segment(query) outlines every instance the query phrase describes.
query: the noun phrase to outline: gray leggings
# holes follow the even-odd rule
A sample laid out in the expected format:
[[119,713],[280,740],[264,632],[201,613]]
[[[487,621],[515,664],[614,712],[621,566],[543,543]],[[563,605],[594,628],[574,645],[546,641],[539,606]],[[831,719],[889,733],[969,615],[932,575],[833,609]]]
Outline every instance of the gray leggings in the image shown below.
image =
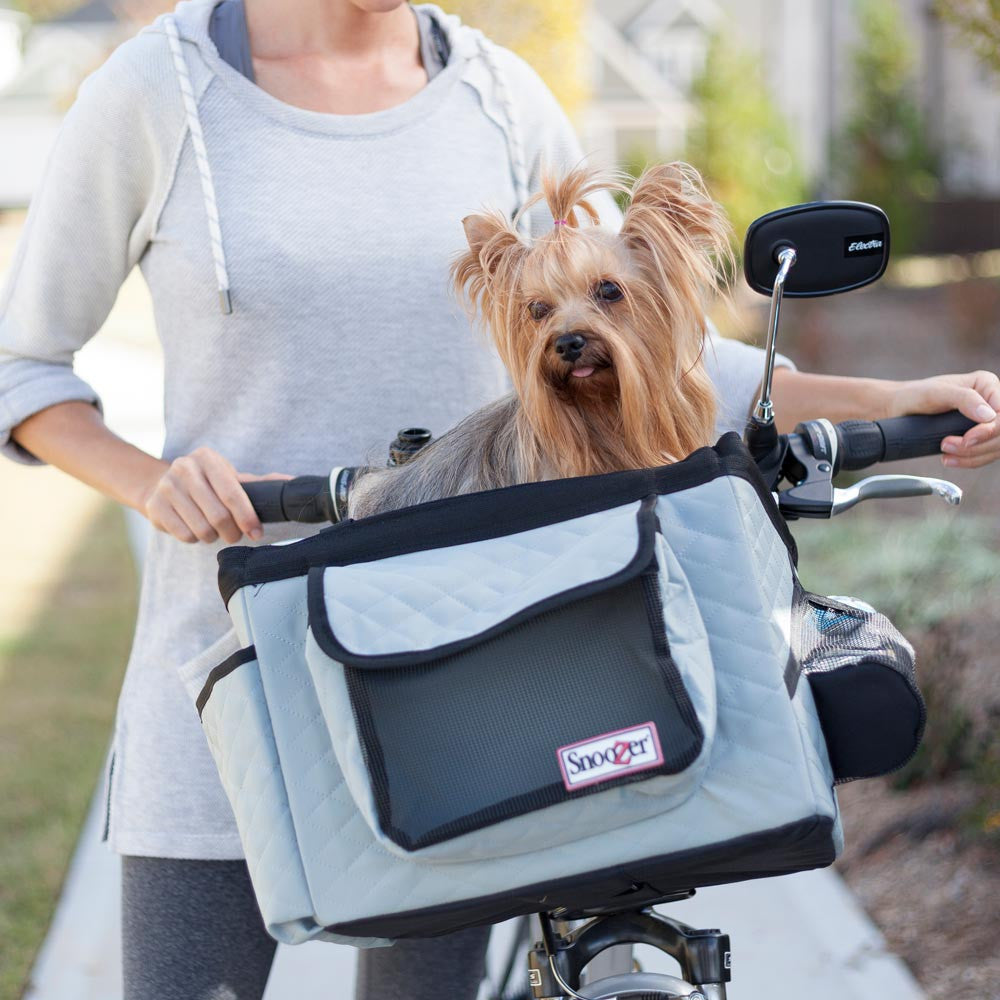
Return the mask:
[[[277,944],[266,934],[244,861],[200,861],[124,856],[122,862],[124,1000],[261,1000]],[[358,957],[356,1000],[474,1000],[483,972],[490,928],[475,928],[442,937],[398,942],[393,947],[362,950]],[[334,983],[330,983],[330,1000],[341,1000],[342,994]]]

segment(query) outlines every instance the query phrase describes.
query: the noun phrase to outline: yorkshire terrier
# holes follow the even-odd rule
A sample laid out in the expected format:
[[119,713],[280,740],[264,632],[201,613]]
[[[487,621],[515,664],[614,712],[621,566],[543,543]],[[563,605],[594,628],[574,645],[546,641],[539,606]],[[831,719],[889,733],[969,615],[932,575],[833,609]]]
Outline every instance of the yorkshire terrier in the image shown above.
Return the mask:
[[[710,198],[697,171],[684,163],[651,166],[631,186],[621,176],[576,169],[560,180],[549,179],[522,212],[544,197],[555,223],[551,231],[529,244],[500,213],[476,214],[462,220],[469,246],[451,269],[455,287],[473,314],[481,314],[512,379],[514,392],[478,410],[397,469],[366,470],[351,491],[350,516],[359,517],[445,497],[536,481],[659,466],[678,460],[713,440],[715,407],[713,387],[702,365],[707,300],[731,272],[730,229],[722,209]],[[600,189],[629,197],[620,233],[601,228],[591,200]]]

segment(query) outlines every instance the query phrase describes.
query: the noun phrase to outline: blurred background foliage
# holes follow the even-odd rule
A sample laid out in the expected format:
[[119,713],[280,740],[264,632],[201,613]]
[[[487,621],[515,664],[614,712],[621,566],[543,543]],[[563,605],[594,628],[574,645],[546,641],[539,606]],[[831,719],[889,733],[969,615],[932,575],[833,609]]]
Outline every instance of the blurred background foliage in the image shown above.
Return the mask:
[[937,0],[935,8],[938,15],[955,27],[963,41],[970,46],[984,64],[1000,75],[1000,0]]
[[75,9],[80,6],[80,0],[14,0],[14,7],[26,13],[34,20],[48,20]]
[[938,164],[928,142],[923,117],[916,100],[915,52],[897,3],[884,0],[855,0],[860,39],[851,53],[852,112],[834,149],[840,151],[833,166],[848,197],[877,204],[886,211],[891,221],[893,253],[910,252],[922,234],[921,225],[926,213],[923,204],[937,193]]
[[760,60],[725,30],[711,36],[703,70],[693,81],[692,94],[696,118],[689,130],[683,158],[699,168],[714,195],[726,208],[739,243],[752,220],[762,213],[805,200],[807,188],[790,129],[771,96],[763,78]]
[[587,3],[583,0],[506,0],[502,4],[491,0],[441,0],[440,5],[445,11],[457,14],[464,22],[481,30],[487,37],[511,49],[527,61],[541,76],[571,119],[579,112],[588,96],[585,51],[582,34]]

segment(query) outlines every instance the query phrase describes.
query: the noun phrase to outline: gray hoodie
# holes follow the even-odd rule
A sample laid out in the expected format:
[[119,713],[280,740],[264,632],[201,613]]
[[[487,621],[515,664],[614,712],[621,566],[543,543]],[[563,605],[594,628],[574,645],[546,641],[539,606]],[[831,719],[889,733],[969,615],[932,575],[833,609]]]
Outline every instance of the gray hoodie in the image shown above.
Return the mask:
[[[460,218],[486,204],[512,214],[537,187],[543,163],[559,170],[582,158],[572,127],[541,80],[522,60],[429,5],[451,46],[448,62],[413,99],[385,111],[347,117],[301,110],[270,96],[220,58],[207,32],[212,0],[188,0],[119,48],[84,84],[65,122],[28,220],[0,306],[0,447],[17,461],[36,461],[8,438],[10,429],[45,406],[69,400],[100,401],[72,369],[73,355],[100,327],[129,271],[138,264],[149,286],[165,357],[166,459],[207,444],[247,472],[313,473],[379,456],[400,426],[420,424],[440,432],[506,389],[505,373],[482,336],[473,331],[447,290],[448,263],[464,243]],[[201,859],[241,858],[241,845],[192,703],[224,644],[229,621],[215,585],[217,545],[188,545],[154,532],[147,554],[136,633],[119,705],[109,770],[108,839],[119,853]],[[761,377],[760,351],[721,341],[709,360],[722,399],[720,430],[739,425]],[[302,527],[269,528],[265,543],[303,534]],[[527,224],[537,233],[553,223],[540,207]]]

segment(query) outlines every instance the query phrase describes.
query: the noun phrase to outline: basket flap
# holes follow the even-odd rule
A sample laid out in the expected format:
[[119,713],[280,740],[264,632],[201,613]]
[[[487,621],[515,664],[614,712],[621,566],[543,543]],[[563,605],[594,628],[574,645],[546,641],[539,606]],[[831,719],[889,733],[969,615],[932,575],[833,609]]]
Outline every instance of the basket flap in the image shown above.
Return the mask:
[[526,618],[592,592],[625,582],[641,573],[654,558],[655,496],[643,500],[514,534],[343,566],[319,567],[309,572],[309,625],[321,649],[340,663],[378,668],[411,665],[452,653],[496,634]]

